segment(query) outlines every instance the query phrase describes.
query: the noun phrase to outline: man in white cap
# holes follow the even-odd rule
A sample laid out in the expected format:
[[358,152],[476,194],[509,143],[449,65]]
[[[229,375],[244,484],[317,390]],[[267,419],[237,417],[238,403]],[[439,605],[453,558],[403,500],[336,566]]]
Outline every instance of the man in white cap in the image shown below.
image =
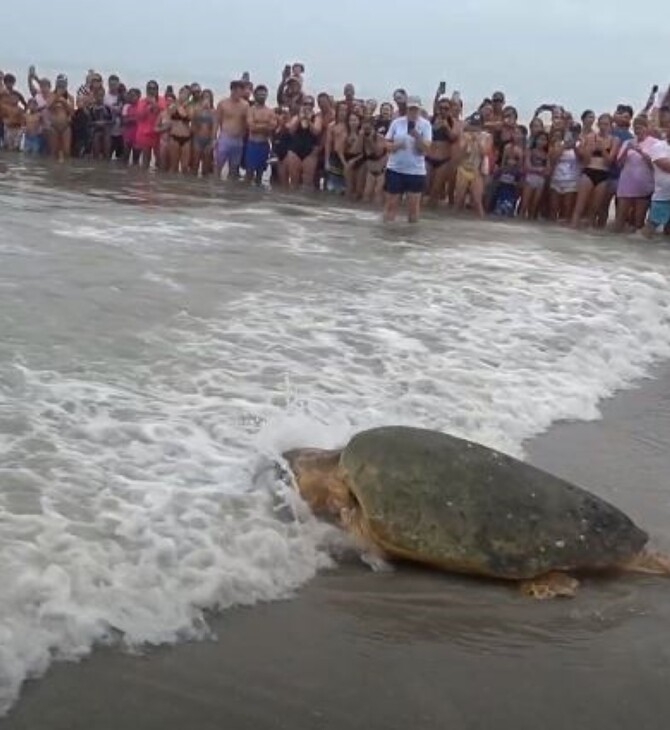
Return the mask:
[[406,114],[394,119],[386,135],[387,147],[389,154],[385,178],[384,190],[386,194],[384,210],[384,221],[389,222],[394,221],[403,195],[407,197],[408,219],[412,223],[418,221],[421,199],[426,187],[426,170],[425,155],[429,150],[432,140],[432,128],[430,122],[421,116],[421,100],[415,96],[408,96]]

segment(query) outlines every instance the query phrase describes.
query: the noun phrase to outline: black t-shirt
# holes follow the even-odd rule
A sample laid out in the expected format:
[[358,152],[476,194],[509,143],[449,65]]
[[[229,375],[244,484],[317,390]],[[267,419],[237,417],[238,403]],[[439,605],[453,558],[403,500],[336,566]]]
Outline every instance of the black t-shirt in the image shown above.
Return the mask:
[[385,136],[389,129],[391,124],[391,120],[387,120],[377,117],[374,121],[374,128],[379,135]]
[[111,108],[105,104],[95,104],[89,108],[89,117],[91,122],[95,128],[101,130],[108,126],[111,126],[113,119],[113,114]]

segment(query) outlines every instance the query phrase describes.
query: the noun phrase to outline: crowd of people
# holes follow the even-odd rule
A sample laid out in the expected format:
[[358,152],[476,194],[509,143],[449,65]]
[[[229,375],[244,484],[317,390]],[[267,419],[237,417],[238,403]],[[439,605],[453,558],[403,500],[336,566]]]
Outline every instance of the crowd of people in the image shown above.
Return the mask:
[[402,199],[406,199],[409,220],[417,220],[421,203],[487,214],[602,228],[610,221],[617,232],[641,232],[649,238],[659,230],[670,231],[670,88],[663,94],[654,86],[645,107],[636,113],[629,104],[621,104],[610,114],[587,110],[577,116],[558,104],[540,105],[527,126],[519,122],[517,111],[498,90],[466,116],[459,91],[450,93],[442,81],[428,107],[402,89],[394,91],[391,102],[359,99],[352,84],[345,85],[341,99],[322,92],[315,97],[306,92],[305,67],[299,62],[285,67],[271,104],[268,86],[253,83],[246,73],[230,84],[230,94],[217,102],[212,91],[197,83],[161,90],[157,81],[148,82],[145,89],[127,88],[117,74],[104,78],[92,69],[74,95],[64,74],[52,82],[29,68],[26,95],[19,92],[15,75],[0,73],[0,147],[28,155],[50,156],[59,160],[83,157],[175,173],[245,179],[249,183],[322,190],[370,203],[384,204],[385,219],[395,219]]

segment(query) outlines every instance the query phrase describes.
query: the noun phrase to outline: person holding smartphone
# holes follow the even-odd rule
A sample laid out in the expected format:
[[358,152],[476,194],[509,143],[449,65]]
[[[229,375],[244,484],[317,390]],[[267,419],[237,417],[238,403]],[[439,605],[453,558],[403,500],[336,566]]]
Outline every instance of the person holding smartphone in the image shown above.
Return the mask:
[[432,128],[430,122],[420,115],[421,103],[419,97],[411,96],[407,98],[407,113],[393,120],[386,135],[387,149],[389,154],[385,176],[384,191],[386,195],[384,210],[384,221],[390,222],[395,220],[402,197],[406,195],[407,201],[409,222],[418,222],[421,198],[426,186],[426,166],[425,157],[430,148],[432,140]]

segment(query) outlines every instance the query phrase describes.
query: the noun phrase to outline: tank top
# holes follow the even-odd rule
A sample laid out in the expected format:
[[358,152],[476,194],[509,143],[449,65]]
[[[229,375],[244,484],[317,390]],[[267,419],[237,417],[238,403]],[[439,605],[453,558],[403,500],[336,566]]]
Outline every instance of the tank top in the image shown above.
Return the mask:
[[579,177],[579,166],[575,150],[573,149],[567,149],[562,152],[557,164],[552,175],[552,179],[557,182],[570,182],[577,181]]

